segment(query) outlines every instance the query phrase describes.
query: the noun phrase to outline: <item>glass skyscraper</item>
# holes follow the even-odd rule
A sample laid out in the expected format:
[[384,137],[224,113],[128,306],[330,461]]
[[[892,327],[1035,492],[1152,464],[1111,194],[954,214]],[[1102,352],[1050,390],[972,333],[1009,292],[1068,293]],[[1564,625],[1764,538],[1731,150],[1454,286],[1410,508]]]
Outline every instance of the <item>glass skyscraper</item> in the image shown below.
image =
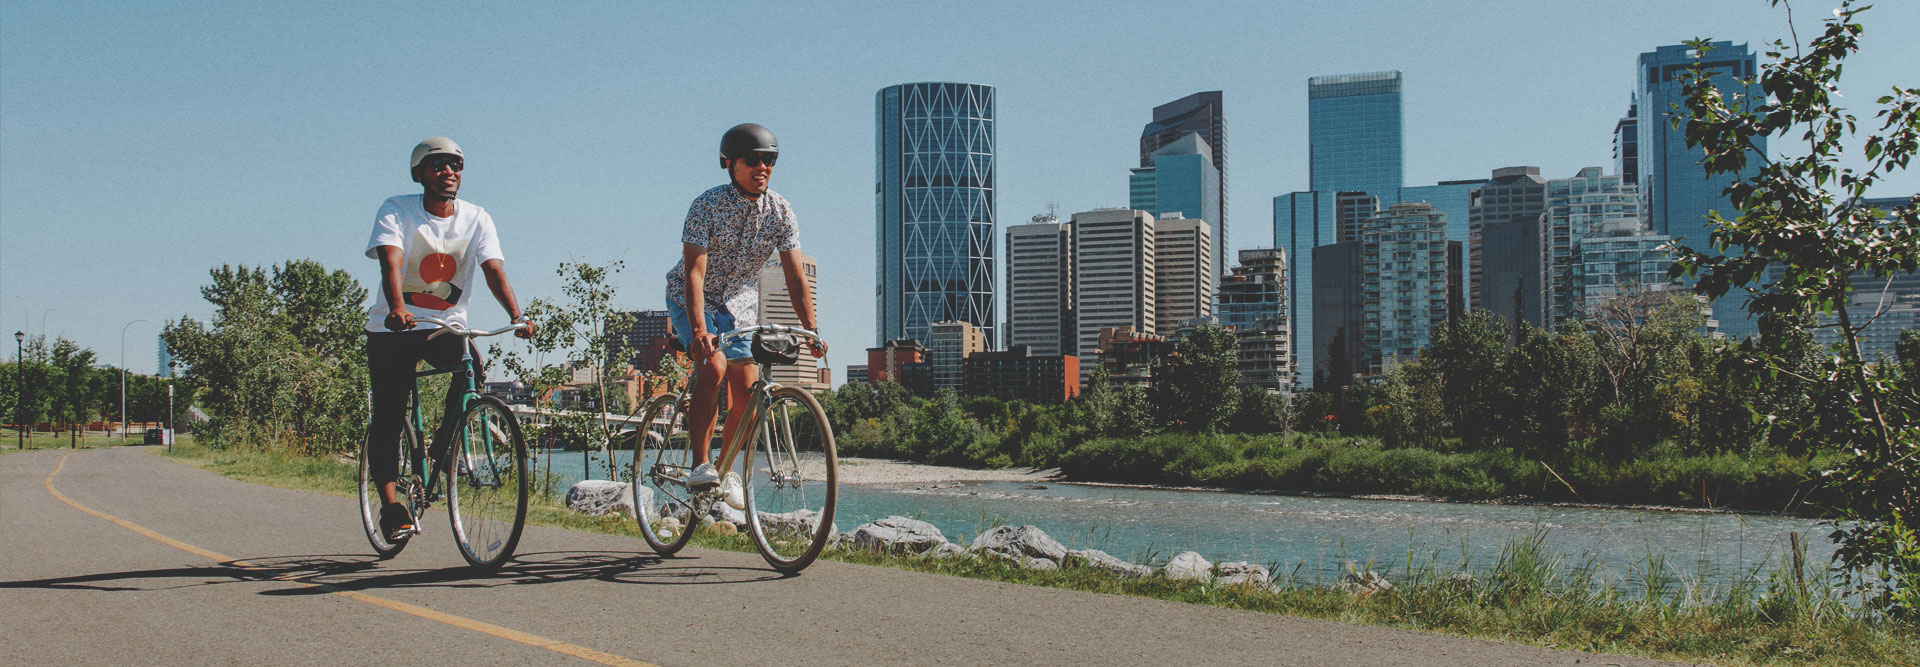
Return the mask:
[[1403,180],[1402,72],[1395,71],[1311,77],[1309,81],[1309,127],[1311,190],[1321,192],[1367,191],[1378,194],[1402,186]]
[[[1140,140],[1140,168],[1153,168],[1155,153],[1190,134],[1198,134],[1208,151],[1211,164],[1218,174],[1217,183],[1213,184],[1213,200],[1219,203],[1217,216],[1205,215],[1198,211],[1183,211],[1188,218],[1204,217],[1213,226],[1215,243],[1213,256],[1217,259],[1225,256],[1228,232],[1226,207],[1228,196],[1227,130],[1221,90],[1196,93],[1152,109],[1152,121],[1143,128]],[[1216,272],[1216,280],[1225,273],[1223,269]]]
[[[1674,105],[1685,106],[1684,73],[1696,63],[1711,73],[1714,86],[1731,102],[1737,94],[1748,104],[1765,99],[1758,86],[1744,86],[1737,79],[1754,77],[1757,67],[1755,55],[1746,45],[1722,41],[1709,43],[1712,48],[1702,55],[1685,45],[1663,46],[1639,56],[1632,109],[1635,117],[1637,173],[1645,218],[1653,230],[1698,250],[1709,250],[1709,224],[1705,216],[1710,211],[1717,211],[1724,217],[1733,218],[1739,214],[1722,193],[1729,184],[1758,174],[1760,160],[1750,159],[1745,170],[1737,174],[1706,175],[1700,163],[1704,156],[1703,149],[1686,147],[1685,127],[1674,128],[1669,121]],[[1721,331],[1733,338],[1747,337],[1757,333],[1757,321],[1749,320],[1741,306],[1746,296],[1737,289],[1714,302],[1713,309]],[[1760,152],[1766,152],[1766,136],[1752,138]]]
[[996,209],[995,198],[995,88],[985,85],[945,82],[902,84],[881,89],[876,95],[876,346],[901,337],[927,341],[930,323],[962,320],[984,331],[989,348],[996,345],[995,272]]

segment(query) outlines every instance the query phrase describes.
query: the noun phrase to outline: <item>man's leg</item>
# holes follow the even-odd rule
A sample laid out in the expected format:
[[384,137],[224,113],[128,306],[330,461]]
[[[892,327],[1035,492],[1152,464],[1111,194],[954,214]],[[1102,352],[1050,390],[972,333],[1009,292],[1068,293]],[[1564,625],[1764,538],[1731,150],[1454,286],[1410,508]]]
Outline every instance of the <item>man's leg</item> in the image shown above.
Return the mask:
[[370,383],[371,416],[367,434],[369,476],[379,489],[384,503],[397,502],[396,495],[400,438],[402,429],[406,428],[406,402],[411,386],[413,370],[419,359],[416,342],[405,332],[369,332],[367,336],[366,348]]
[[717,351],[705,359],[694,359],[695,380],[691,404],[688,414],[688,426],[692,440],[693,462],[695,466],[710,462],[709,446],[716,426],[719,400],[719,386],[725,376],[727,367],[721,352]]
[[[457,433],[464,409],[463,400],[465,390],[459,377],[452,376],[443,400],[443,410],[441,424],[434,434],[433,449],[436,459],[444,457],[453,434]],[[420,355],[432,368],[443,368],[459,364],[468,348],[465,337],[445,335],[429,340],[422,340]]]
[[726,386],[729,408],[725,429],[723,433],[727,443],[734,443],[735,448],[745,445],[734,440],[743,428],[742,423],[749,412],[748,403],[751,398],[750,390],[758,378],[758,367],[749,361],[728,365],[726,376]]

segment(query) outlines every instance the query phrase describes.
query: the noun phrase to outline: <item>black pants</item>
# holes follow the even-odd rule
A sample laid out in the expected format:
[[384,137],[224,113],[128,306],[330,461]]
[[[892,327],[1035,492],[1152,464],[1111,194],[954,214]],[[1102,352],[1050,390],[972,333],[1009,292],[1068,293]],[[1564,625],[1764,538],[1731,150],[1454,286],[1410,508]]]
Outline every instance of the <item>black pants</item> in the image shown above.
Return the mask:
[[[430,367],[441,368],[458,364],[467,348],[461,336],[445,335],[429,340],[430,329],[398,332],[368,332],[366,345],[371,393],[371,416],[368,434],[369,476],[376,485],[393,481],[398,477],[399,444],[403,429],[407,427],[407,405],[409,393],[414,385],[417,364],[424,360]],[[435,434],[433,442],[440,447],[446,442],[445,431],[457,425],[462,409],[463,384],[456,375],[445,397],[441,432]],[[477,390],[482,379],[476,377],[474,381]]]

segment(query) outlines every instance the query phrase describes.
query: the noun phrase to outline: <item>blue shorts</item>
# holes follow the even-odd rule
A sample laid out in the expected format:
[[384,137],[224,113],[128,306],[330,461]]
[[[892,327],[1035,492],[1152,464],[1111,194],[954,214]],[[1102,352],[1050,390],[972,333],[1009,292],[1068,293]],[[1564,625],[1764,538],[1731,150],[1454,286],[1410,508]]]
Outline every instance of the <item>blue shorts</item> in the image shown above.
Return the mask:
[[[669,317],[675,334],[683,345],[691,350],[693,337],[691,325],[686,309],[681,305],[669,300],[667,305]],[[736,329],[734,315],[723,307],[714,307],[710,305],[706,308],[705,326],[708,332],[717,335]],[[730,361],[750,358],[752,354],[750,348],[750,337],[741,337],[728,342],[722,350],[725,358]]]

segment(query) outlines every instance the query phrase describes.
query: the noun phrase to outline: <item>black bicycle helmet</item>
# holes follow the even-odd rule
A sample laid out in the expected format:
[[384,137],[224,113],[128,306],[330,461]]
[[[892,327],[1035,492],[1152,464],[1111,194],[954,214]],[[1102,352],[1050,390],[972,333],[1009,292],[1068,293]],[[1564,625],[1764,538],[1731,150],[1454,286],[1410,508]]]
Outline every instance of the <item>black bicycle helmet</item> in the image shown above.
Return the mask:
[[761,125],[750,123],[744,123],[735,126],[726,131],[721,141],[720,154],[723,168],[727,159],[743,157],[751,153],[764,153],[779,154],[777,139],[771,131]]

